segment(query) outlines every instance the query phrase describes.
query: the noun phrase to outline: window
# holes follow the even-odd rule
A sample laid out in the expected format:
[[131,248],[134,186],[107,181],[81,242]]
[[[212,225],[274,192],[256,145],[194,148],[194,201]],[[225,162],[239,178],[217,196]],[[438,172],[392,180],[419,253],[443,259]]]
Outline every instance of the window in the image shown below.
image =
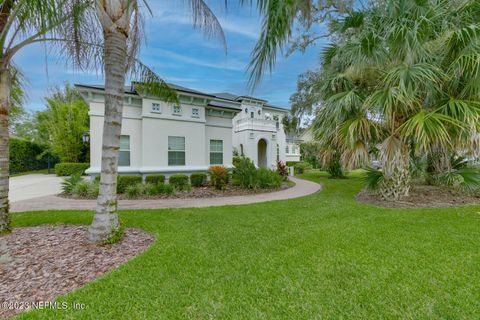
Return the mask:
[[177,105],[174,105],[173,108],[173,114],[176,115],[180,115],[181,113],[181,106]]
[[287,144],[286,149],[286,154],[289,154],[289,147]]
[[185,137],[172,136],[168,136],[168,165],[170,166],[181,165],[185,165]]
[[118,166],[130,166],[130,136],[126,135],[121,135],[120,138],[120,142],[119,157]]
[[240,156],[244,156],[244,148],[243,144],[240,144]]
[[151,111],[156,113],[160,113],[161,111],[161,107],[159,103],[152,103],[152,109]]
[[197,108],[192,108],[192,117],[199,117],[199,109]]
[[219,165],[223,164],[223,141],[221,140],[210,140],[210,164],[215,165]]
[[277,161],[280,161],[280,148],[278,143],[276,146]]
[[254,112],[251,112],[250,115],[251,118],[254,118]]
[[295,146],[292,146],[292,154],[295,154]]
[[280,124],[278,120],[276,122],[276,130],[278,131],[280,128]]

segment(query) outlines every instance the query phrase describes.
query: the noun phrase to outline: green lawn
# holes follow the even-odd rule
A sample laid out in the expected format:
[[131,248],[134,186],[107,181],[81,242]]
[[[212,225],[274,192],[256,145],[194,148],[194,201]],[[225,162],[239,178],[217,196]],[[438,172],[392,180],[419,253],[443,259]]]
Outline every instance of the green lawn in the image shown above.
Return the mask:
[[[323,178],[317,173],[310,173],[305,178],[322,182],[324,191],[305,198],[252,205],[194,209],[122,211],[121,216],[128,226],[142,228],[156,234],[156,242],[147,252],[100,279],[60,299],[85,304],[88,309],[81,311],[39,311],[23,314],[18,318],[86,319],[394,319],[478,319],[480,312],[480,207],[474,206],[445,209],[382,209],[357,203],[352,199],[361,186],[360,179],[331,180]],[[14,214],[14,226],[28,226],[46,223],[66,223],[85,224],[91,222],[92,214],[88,212],[48,212]]]
[[[39,169],[41,170],[36,170],[23,172],[19,173],[11,174],[10,177],[23,176],[23,175],[36,174],[48,174],[48,169]],[[54,173],[54,171],[52,168],[52,173]]]

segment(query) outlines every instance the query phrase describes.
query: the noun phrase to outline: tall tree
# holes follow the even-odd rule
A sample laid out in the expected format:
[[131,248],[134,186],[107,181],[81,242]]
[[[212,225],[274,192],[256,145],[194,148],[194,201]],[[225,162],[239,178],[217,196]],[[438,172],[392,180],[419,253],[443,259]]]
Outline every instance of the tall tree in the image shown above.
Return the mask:
[[48,141],[43,142],[48,144],[53,154],[59,157],[61,162],[80,162],[84,147],[82,139],[82,134],[89,128],[88,105],[75,89],[66,84],[64,89],[56,88],[51,97],[46,98],[47,106],[46,110],[39,112],[43,114],[37,116],[37,127],[40,131],[42,125],[48,130]]
[[88,34],[81,31],[87,24],[83,23],[83,13],[87,5],[87,1],[80,0],[76,1],[66,0],[0,0],[0,233],[10,230],[10,221],[8,209],[9,171],[9,115],[12,105],[12,95],[16,94],[12,90],[12,76],[15,72],[12,68],[12,58],[25,47],[34,43],[49,41],[54,45],[50,48],[55,48],[66,57],[71,57],[73,62],[80,62],[83,53],[80,46],[82,34]]
[[[117,197],[116,193],[118,168],[119,145],[122,121],[122,112],[124,97],[125,76],[128,71],[137,71],[140,76],[140,82],[137,86],[137,90],[144,90],[154,95],[161,96],[168,101],[177,102],[176,96],[162,80],[143,66],[135,63],[141,37],[141,11],[137,0],[96,0],[94,7],[95,14],[103,31],[104,47],[105,101],[105,110],[103,132],[100,186],[96,212],[92,223],[88,231],[88,239],[92,242],[99,242],[107,240],[119,230],[119,222],[117,214]],[[224,35],[218,20],[203,0],[190,0],[189,3],[192,14],[194,26],[203,30],[206,35],[220,38],[225,43]],[[144,5],[149,9],[148,4],[145,0]]]
[[382,165],[382,177],[379,181],[379,192],[386,200],[397,200],[409,194],[410,182],[410,154],[435,154],[437,171],[451,170],[449,156],[458,151],[475,153],[478,146],[480,107],[480,91],[478,77],[480,73],[480,26],[477,19],[480,9],[478,1],[463,1],[459,7],[458,2],[450,0],[417,1],[413,0],[386,0],[375,3],[365,11],[353,13],[336,32],[337,38],[324,52],[319,90],[322,102],[315,123],[317,135],[324,145],[342,153],[342,161],[351,168],[368,162],[370,149],[379,146]]

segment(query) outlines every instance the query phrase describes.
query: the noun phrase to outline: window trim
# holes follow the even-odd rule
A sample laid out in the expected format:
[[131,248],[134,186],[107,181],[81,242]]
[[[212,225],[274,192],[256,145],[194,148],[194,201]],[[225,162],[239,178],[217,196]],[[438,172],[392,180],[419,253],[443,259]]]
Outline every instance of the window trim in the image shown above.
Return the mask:
[[[125,167],[130,167],[131,165],[131,142],[130,135],[120,135],[119,151],[118,166]],[[122,152],[128,152],[128,165],[124,165],[120,164],[120,159]],[[128,149],[122,149],[121,146],[122,146],[121,141],[122,137],[128,137]]]
[[[168,160],[168,166],[185,166],[186,164],[186,140],[184,136],[168,136],[168,146],[167,144],[168,157],[167,162]],[[179,149],[170,149],[170,138],[183,138],[183,150]],[[183,164],[176,164],[171,163],[171,161],[170,156],[171,152],[179,153],[183,153]]]
[[[173,105],[172,110],[172,115],[179,116],[181,116],[183,112],[181,105]],[[174,111],[178,108],[179,112]]]
[[[151,112],[154,113],[162,113],[162,108],[160,103],[152,102],[151,105]],[[158,111],[157,109],[156,111],[154,106],[158,106]]]
[[[191,117],[194,118],[200,118],[200,109],[195,107],[196,108],[192,108],[192,113]],[[194,111],[196,110],[196,115]]]
[[[224,155],[223,157],[224,149],[224,145],[223,140],[219,139],[210,139],[209,142],[209,161],[210,165],[223,165],[224,161]],[[220,141],[221,143],[221,151],[212,151],[212,141],[216,141],[216,142]],[[220,154],[221,156],[221,163],[213,163],[212,160],[212,154],[216,154],[216,155]]]

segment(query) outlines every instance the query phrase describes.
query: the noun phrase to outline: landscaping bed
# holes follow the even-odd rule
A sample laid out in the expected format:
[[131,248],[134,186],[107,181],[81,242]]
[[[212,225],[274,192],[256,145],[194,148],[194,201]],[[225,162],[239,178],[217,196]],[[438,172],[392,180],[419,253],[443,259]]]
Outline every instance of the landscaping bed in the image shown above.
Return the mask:
[[409,196],[397,201],[386,201],[382,199],[380,195],[366,189],[359,192],[355,197],[357,201],[381,207],[394,208],[436,208],[475,204],[480,204],[480,197],[476,197],[468,194],[469,193],[462,193],[454,189],[445,187],[428,185],[413,185],[410,190]]
[[138,229],[126,229],[123,240],[112,245],[102,246],[88,243],[86,239],[87,227],[81,226],[57,226],[43,225],[38,227],[15,228],[12,233],[0,237],[0,300],[3,304],[0,308],[0,317],[12,316],[29,308],[33,302],[51,302],[58,296],[69,292],[101,276],[136,256],[148,248],[154,242],[154,236]]

